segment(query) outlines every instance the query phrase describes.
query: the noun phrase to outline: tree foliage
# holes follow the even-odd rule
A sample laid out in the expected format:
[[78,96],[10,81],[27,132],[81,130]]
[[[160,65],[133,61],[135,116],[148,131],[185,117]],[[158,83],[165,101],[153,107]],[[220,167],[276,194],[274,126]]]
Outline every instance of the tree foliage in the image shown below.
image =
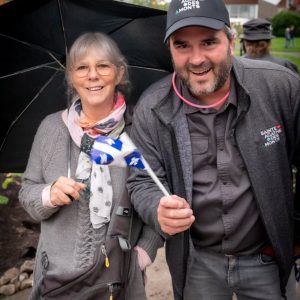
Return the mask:
[[273,17],[271,21],[272,23],[273,30],[273,34],[276,36],[284,36],[285,29],[290,26],[293,25],[295,26],[296,34],[300,35],[300,15],[298,12],[292,11],[283,11]]
[[163,10],[167,10],[169,5],[170,0],[169,1],[167,0],[119,0],[117,1],[124,2],[125,2],[137,5],[149,7]]

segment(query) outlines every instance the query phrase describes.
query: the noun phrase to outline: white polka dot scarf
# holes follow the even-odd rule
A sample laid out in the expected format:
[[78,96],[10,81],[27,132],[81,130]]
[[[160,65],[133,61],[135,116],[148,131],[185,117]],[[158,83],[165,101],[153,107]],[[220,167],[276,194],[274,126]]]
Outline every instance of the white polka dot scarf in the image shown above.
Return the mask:
[[[83,182],[88,186],[82,193],[83,193],[82,197],[89,198],[90,220],[94,228],[100,228],[110,221],[113,193],[109,167],[105,165],[98,165],[91,160],[89,154],[90,146],[89,144],[93,143],[95,137],[100,135],[95,135],[95,131],[90,126],[88,130],[83,130],[80,126],[80,112],[78,100],[71,105],[69,111],[63,111],[63,119],[69,130],[72,140],[81,148],[76,171],[76,180]],[[123,97],[121,107],[120,104],[120,95],[118,95],[118,105],[115,106],[111,114],[103,120],[101,120],[95,124],[95,128],[101,126],[101,131],[105,130],[105,135],[115,138],[119,137],[123,130],[125,125],[124,118],[124,114],[126,107],[125,101]],[[111,125],[113,120],[114,125],[112,129]],[[108,126],[102,126],[106,123]],[[90,132],[93,132],[92,137],[91,136]],[[109,118],[110,122],[106,122]],[[110,131],[107,127],[110,126]]]

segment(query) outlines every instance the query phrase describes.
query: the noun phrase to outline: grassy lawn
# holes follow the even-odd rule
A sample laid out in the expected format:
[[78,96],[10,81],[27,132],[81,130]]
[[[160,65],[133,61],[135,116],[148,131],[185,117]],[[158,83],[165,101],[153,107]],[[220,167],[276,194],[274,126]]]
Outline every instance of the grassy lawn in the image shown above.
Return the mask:
[[[285,41],[283,37],[278,37],[280,38],[274,38],[272,41],[272,45],[271,52],[274,56],[289,60],[290,61],[297,65],[299,72],[300,70],[300,38],[296,38],[295,43],[295,47],[293,48],[290,43],[290,45],[288,49],[284,48]],[[240,45],[239,44],[239,40],[236,41],[235,55],[239,57],[239,49]]]
[[291,44],[290,44],[289,48],[284,48],[285,40],[283,37],[280,37],[272,39],[272,51],[280,52],[284,51],[285,52],[298,53],[300,57],[300,38],[296,38],[295,41],[295,47],[293,48]]

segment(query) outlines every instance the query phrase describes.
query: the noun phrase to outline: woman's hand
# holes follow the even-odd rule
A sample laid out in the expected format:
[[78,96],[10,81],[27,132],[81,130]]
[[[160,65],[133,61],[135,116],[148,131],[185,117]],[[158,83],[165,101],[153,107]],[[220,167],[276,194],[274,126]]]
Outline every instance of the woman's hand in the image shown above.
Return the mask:
[[50,191],[50,201],[52,205],[57,206],[61,206],[70,204],[73,200],[78,200],[80,197],[80,191],[86,188],[86,185],[82,183],[78,182],[77,182],[73,179],[62,176],[61,175],[52,185]]
[[146,251],[142,248],[138,246],[137,246],[134,248],[136,252],[137,250],[137,256],[138,264],[142,272],[143,276],[144,285],[146,285],[147,281],[146,270],[146,268],[152,264],[152,262],[149,256]]
[[138,246],[134,246],[136,247],[134,248],[137,252],[138,263],[141,270],[144,271],[146,268],[152,264],[152,262],[147,252],[142,248]]

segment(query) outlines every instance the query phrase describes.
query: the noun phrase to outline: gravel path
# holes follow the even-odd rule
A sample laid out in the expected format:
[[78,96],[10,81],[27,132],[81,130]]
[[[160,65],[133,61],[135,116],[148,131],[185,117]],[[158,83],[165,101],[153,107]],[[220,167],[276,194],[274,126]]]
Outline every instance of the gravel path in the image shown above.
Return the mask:
[[171,279],[169,274],[169,270],[165,260],[165,249],[161,248],[158,252],[157,256],[154,262],[147,270],[147,281],[146,288],[147,298],[150,300],[174,300],[173,295],[171,283]]

